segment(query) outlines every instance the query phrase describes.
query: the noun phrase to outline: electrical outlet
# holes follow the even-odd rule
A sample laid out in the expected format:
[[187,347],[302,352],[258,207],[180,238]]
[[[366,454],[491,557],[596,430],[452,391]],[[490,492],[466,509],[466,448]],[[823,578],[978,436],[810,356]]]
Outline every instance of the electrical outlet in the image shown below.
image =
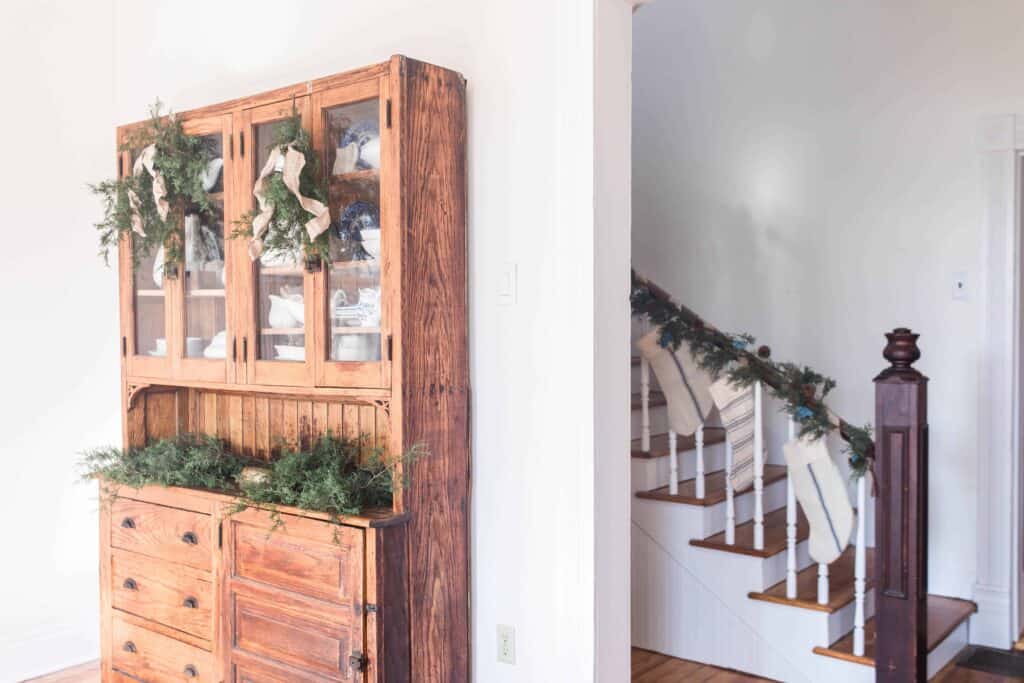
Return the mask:
[[511,306],[517,303],[517,264],[514,262],[506,262],[502,264],[501,269],[498,275],[497,288],[497,300],[499,305],[504,306]]
[[515,632],[512,626],[498,624],[497,629],[497,651],[497,661],[509,664],[515,664]]

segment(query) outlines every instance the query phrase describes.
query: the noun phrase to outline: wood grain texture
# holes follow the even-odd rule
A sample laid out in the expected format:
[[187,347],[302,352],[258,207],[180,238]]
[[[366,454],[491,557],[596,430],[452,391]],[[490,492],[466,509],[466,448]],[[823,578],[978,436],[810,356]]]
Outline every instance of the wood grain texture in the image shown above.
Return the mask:
[[[725,470],[721,470],[705,474],[705,498],[698,498],[696,494],[696,478],[678,481],[678,494],[670,494],[668,485],[647,491],[641,491],[636,494],[637,498],[701,506],[711,506],[725,501],[727,496]],[[787,471],[785,466],[775,465],[765,465],[763,482],[765,486],[769,485],[786,478]],[[752,488],[736,494],[737,497],[754,493]]]
[[[114,669],[151,683],[175,683],[186,680],[202,683],[210,683],[214,681],[213,657],[210,653],[133,624],[119,616],[115,616],[113,622],[113,644],[112,665]],[[185,676],[185,670],[191,666],[195,676]]]
[[[927,599],[926,633],[925,646],[923,652],[925,656],[934,649],[964,621],[977,611],[977,605],[971,601],[928,594]],[[875,666],[878,641],[877,616],[868,620],[865,624],[865,654],[860,657],[853,654],[853,631],[848,633],[828,647],[814,647],[815,653],[858,663],[868,666]]]
[[[752,592],[747,595],[752,599],[794,606],[803,609],[833,613],[853,601],[855,588],[855,547],[851,546],[835,561],[829,565],[829,602],[825,606],[817,603],[818,565],[813,563],[797,574],[797,596],[792,599],[786,597],[786,580],[781,581],[763,592]],[[867,572],[866,591],[872,588],[874,549],[870,547],[867,551]]]
[[412,60],[397,57],[392,60],[392,108],[400,131],[402,253],[401,258],[401,291],[408,293],[429,290],[429,296],[403,296],[394,359],[399,367],[396,385],[400,390],[400,434],[393,435],[403,448],[422,443],[430,454],[414,464],[405,503],[412,514],[409,543],[413,681],[428,683],[462,682],[470,679],[469,626],[469,475],[470,461],[466,243],[465,82],[459,74]]
[[209,571],[212,565],[211,555],[217,544],[211,533],[210,516],[123,498],[118,498],[111,503],[109,536],[111,547],[129,551],[166,561]]
[[175,565],[125,551],[113,551],[111,561],[110,590],[113,607],[191,634],[210,642],[214,637],[213,613],[215,605],[213,577],[210,573],[180,565]]
[[683,681],[710,683],[749,683],[766,682],[770,680],[731,670],[675,658],[659,653],[633,647],[631,657],[632,671],[631,680],[635,683],[679,683]]
[[[754,548],[753,520],[737,526],[735,533],[735,545],[726,544],[724,531],[702,540],[698,539],[690,541],[690,545],[727,552],[766,558],[786,550],[787,545],[786,530],[786,509],[782,508],[764,516],[764,550],[758,550]],[[809,526],[802,512],[798,510],[797,529],[797,543],[809,538]]]
[[375,605],[376,609],[367,613],[367,651],[371,656],[367,673],[367,682],[392,683],[407,683],[411,681],[409,605],[407,599],[408,567],[407,558],[407,529],[404,525],[381,529],[367,530],[367,572],[373,579],[368,581],[366,601],[368,605]]

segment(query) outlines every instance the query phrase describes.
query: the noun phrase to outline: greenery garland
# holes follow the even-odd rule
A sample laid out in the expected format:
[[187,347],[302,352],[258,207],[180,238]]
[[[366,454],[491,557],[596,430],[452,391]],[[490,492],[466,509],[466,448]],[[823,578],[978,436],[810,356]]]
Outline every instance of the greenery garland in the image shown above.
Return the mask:
[[[151,145],[155,146],[154,168],[163,176],[169,208],[166,221],[160,217],[153,194],[153,177],[148,173],[122,173],[123,177],[101,181],[88,187],[103,201],[104,217],[95,226],[100,234],[100,253],[109,265],[109,255],[123,237],[132,235],[134,266],[163,246],[165,271],[171,275],[182,262],[184,255],[184,216],[186,212],[211,217],[214,208],[203,185],[203,176],[213,155],[212,146],[203,138],[186,134],[179,119],[170,112],[165,116],[161,114],[162,106],[158,99],[151,108],[149,120],[127,137],[119,149],[134,154]],[[133,209],[129,197],[132,193],[138,198],[138,211],[145,235],[132,232]]]
[[[241,457],[230,452],[221,440],[206,435],[185,434],[151,443],[144,447],[128,449],[102,448],[85,453],[82,462],[85,479],[104,479],[105,492],[115,496],[120,485],[136,488],[148,485],[174,486],[219,491],[238,497],[236,511],[251,506],[270,508],[279,522],[274,506],[283,505],[327,513],[337,522],[344,515],[356,515],[368,507],[391,506],[397,465],[410,463],[422,455],[422,448],[414,447],[400,459],[388,459],[380,448],[366,449],[363,439],[350,439],[327,433],[305,450],[283,446],[280,457],[272,463]],[[262,468],[262,476],[247,479],[242,476],[245,467]],[[404,487],[409,481],[405,478],[397,484]]]
[[[729,334],[716,329],[688,310],[678,306],[669,299],[653,291],[651,285],[633,271],[630,300],[633,314],[645,316],[660,329],[659,345],[676,350],[685,342],[698,364],[716,379],[725,375],[733,385],[747,387],[759,381],[766,386],[770,394],[784,403],[782,410],[793,418],[800,427],[799,435],[822,438],[836,428],[824,399],[836,386],[835,381],[805,366],[771,360],[768,348],[763,346],[752,352],[756,339],[748,334]],[[870,424],[860,428],[840,420],[839,429],[847,444],[848,461],[854,478],[862,477],[873,465],[874,451]]]
[[[284,183],[283,175],[280,171],[270,174],[265,181],[264,195],[266,202],[274,207],[273,216],[263,237],[263,253],[271,257],[293,257],[300,249],[309,263],[329,260],[328,231],[314,239],[310,238],[306,226],[311,214],[302,207],[298,199]],[[309,133],[302,125],[301,117],[293,106],[293,115],[275,127],[273,148],[286,148],[290,146],[304,155],[306,160],[299,177],[299,190],[302,195],[327,204],[327,197],[320,172],[321,165]],[[260,212],[258,205],[236,222],[237,228],[231,235],[235,237],[253,237],[253,221]]]

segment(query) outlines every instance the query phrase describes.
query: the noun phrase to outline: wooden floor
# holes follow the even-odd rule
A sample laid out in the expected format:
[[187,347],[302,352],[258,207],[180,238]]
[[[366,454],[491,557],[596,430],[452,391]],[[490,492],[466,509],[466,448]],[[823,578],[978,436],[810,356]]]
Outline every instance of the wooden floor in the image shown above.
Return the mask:
[[[674,683],[683,681],[697,683],[738,683],[763,682],[768,680],[728,670],[672,658],[661,654],[635,648],[632,652],[632,683]],[[957,667],[952,663],[932,679],[932,683],[1014,683],[1023,679],[1004,677]],[[92,662],[43,677],[31,679],[31,683],[99,683],[99,662]]]
[[[678,659],[633,647],[632,654],[632,683],[671,683],[684,682],[703,683],[746,683],[763,682],[769,680],[738,672]],[[955,660],[930,680],[934,683],[1018,683],[1024,679],[999,676],[963,668],[955,666]]]

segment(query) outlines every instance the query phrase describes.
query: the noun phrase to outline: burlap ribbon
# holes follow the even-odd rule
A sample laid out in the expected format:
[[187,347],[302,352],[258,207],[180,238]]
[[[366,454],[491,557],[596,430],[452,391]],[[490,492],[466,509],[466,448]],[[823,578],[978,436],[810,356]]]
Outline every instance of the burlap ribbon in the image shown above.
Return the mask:
[[[165,181],[161,173],[155,169],[154,162],[156,150],[155,145],[151,144],[143,149],[135,161],[133,167],[133,175],[139,175],[144,171],[149,173],[153,179],[153,194],[158,213],[161,219],[166,221],[169,210],[169,205],[166,199],[166,188]],[[138,197],[133,191],[129,191],[128,196],[130,205],[132,209],[132,230],[140,235],[146,236],[139,211],[140,201]]]
[[257,200],[260,211],[253,221],[252,227],[253,235],[248,249],[251,259],[256,260],[263,251],[263,238],[268,229],[274,213],[274,205],[268,202],[265,197],[266,180],[272,173],[280,171],[286,186],[295,196],[304,210],[314,216],[304,224],[311,239],[315,239],[329,228],[330,220],[329,208],[318,200],[303,196],[299,189],[300,174],[306,163],[305,155],[297,150],[290,144],[282,154],[282,147],[274,147],[255,184],[253,193]]

